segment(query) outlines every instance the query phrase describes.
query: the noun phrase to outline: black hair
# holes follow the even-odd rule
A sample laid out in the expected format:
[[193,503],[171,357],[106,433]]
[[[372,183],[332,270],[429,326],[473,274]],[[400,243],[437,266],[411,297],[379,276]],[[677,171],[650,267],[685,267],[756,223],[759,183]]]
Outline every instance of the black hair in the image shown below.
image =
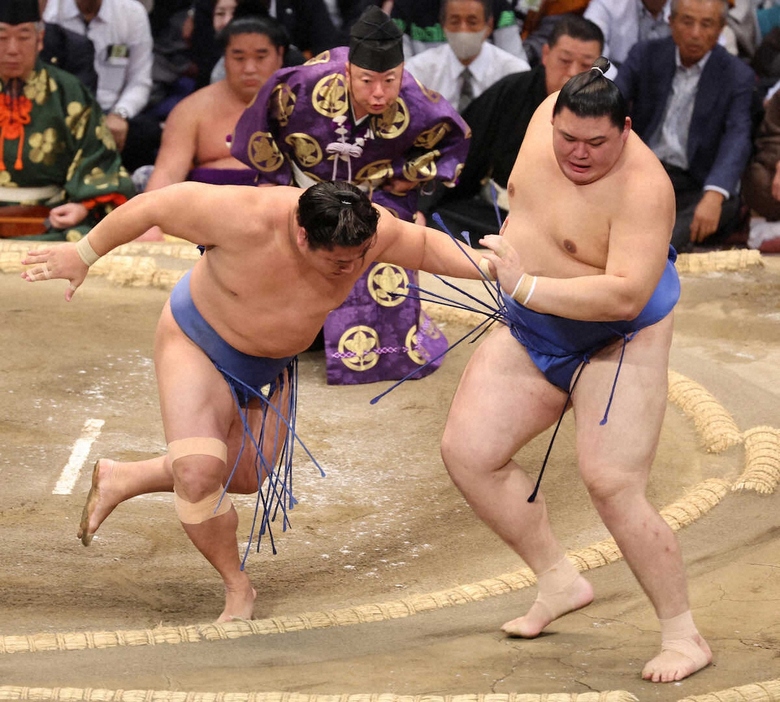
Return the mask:
[[[486,22],[490,21],[493,16],[493,4],[492,0],[476,0],[483,6],[484,12],[484,17]],[[447,6],[450,0],[441,0],[439,21],[441,25],[443,25],[446,17]]]
[[239,4],[233,17],[227,25],[218,33],[217,40],[223,52],[227,46],[231,37],[240,34],[258,34],[265,35],[277,49],[282,48],[287,51],[290,45],[290,39],[286,28],[273,18],[269,16],[239,13],[239,9],[244,4]]
[[600,27],[590,20],[578,15],[567,13],[559,16],[560,17],[554,26],[547,43],[550,48],[554,47],[562,36],[568,36],[574,39],[585,42],[596,41],[599,43],[599,52],[603,51],[605,40],[603,32]]
[[606,57],[600,56],[594,63],[590,70],[576,75],[569,79],[561,90],[553,108],[553,116],[559,114],[563,108],[567,108],[578,117],[597,117],[608,116],[613,124],[622,130],[624,126],[627,113],[626,101],[617,86],[604,75],[610,69],[610,62]]
[[335,247],[354,248],[370,241],[376,232],[380,213],[371,203],[367,195],[354,185],[341,181],[319,182],[305,190],[298,200],[297,222],[305,230],[310,248],[331,250]]

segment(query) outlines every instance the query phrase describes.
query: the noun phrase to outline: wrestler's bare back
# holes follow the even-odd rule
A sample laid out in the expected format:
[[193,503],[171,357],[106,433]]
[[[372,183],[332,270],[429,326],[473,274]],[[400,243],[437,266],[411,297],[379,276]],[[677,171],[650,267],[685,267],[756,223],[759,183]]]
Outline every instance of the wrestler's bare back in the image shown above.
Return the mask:
[[311,252],[299,244],[299,227],[295,215],[300,190],[296,188],[277,187],[273,188],[248,188],[246,202],[236,208],[241,216],[225,213],[218,244],[209,247],[193,269],[190,287],[194,303],[204,317],[228,343],[247,354],[269,357],[284,357],[304,351],[312,343],[329,313],[343,302],[363,270],[363,261],[350,272],[330,277],[313,268],[310,262]]
[[[641,252],[646,245],[664,251],[669,239],[674,200],[668,178],[652,153],[632,131],[616,162],[603,176],[587,184],[576,183],[564,174],[555,157],[553,146],[552,111],[557,93],[549,97],[537,111],[531,123],[508,182],[510,213],[501,232],[520,255],[525,269],[530,274],[561,278],[603,274],[608,269],[608,257],[621,247]],[[629,235],[634,241],[625,241]]]
[[[193,268],[190,283],[192,299],[199,312],[226,342],[246,354],[274,358],[292,356],[308,348],[321,328],[328,313],[340,306],[364,271],[377,259],[406,268],[465,278],[479,278],[476,252],[466,252],[444,233],[400,220],[380,206],[376,234],[360,246],[310,249],[305,231],[297,222],[297,208],[302,189],[282,186],[263,188],[184,182],[142,193],[110,213],[89,234],[85,243],[97,258],[156,226],[171,235],[204,247],[205,252]],[[64,297],[70,301],[87,275],[84,256],[77,245],[31,250],[22,263],[29,267],[21,275],[29,281],[65,278],[71,282]]]

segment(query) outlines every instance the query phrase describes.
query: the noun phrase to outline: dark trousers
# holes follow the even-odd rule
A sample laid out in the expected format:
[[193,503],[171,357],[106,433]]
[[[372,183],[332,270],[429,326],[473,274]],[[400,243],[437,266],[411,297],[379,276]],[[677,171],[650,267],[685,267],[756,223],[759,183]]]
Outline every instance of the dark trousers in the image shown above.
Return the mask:
[[[672,182],[676,199],[676,218],[671,243],[679,253],[689,251],[693,248],[690,238],[690,229],[695,210],[704,192],[701,183],[692,178],[688,172],[677,167],[663,164]],[[730,236],[736,232],[740,225],[740,198],[735,195],[723,201],[720,220],[717,231],[700,243],[706,246],[716,246],[723,245]]]

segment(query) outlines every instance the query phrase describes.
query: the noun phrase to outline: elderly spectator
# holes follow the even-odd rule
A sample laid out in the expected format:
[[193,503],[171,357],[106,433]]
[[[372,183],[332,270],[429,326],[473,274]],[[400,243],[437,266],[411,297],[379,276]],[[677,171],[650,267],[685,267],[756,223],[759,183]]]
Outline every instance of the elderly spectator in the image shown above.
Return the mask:
[[[76,77],[61,69],[44,63],[39,57],[44,31],[37,0],[5,0],[0,7],[0,153],[0,218],[5,219],[4,236],[30,233],[40,239],[77,241],[108,212],[124,202],[134,194],[132,183],[123,169],[104,115],[94,97]],[[32,233],[11,229],[10,212],[23,216],[41,211],[26,206],[50,206],[47,219]]]
[[726,240],[739,224],[740,199],[738,195],[739,183],[751,153],[752,108],[756,83],[755,74],[744,62],[728,53],[718,42],[729,8],[727,0],[672,0],[670,20],[671,38],[636,43],[619,70],[616,83],[628,101],[634,129],[663,163],[674,185],[677,211],[672,243],[680,251],[701,243],[716,244]]

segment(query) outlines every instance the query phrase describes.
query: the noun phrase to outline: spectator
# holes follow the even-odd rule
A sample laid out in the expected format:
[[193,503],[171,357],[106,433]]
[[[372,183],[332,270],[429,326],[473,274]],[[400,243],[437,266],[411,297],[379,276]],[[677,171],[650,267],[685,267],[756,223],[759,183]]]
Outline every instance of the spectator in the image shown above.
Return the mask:
[[49,0],[43,19],[88,37],[95,46],[95,66],[98,76],[97,101],[107,115],[107,124],[123,157],[124,164],[130,171],[150,161],[146,156],[136,160],[135,155],[148,150],[144,140],[146,132],[140,124],[137,133],[133,133],[132,121],[148,104],[152,83],[153,43],[148,13],[137,0]]
[[512,73],[526,71],[531,68],[525,60],[507,52],[486,41],[493,29],[492,0],[441,0],[441,21],[446,39],[445,43],[417,54],[407,61],[406,68],[414,77],[428,88],[438,92],[462,113],[471,101],[499,79]]
[[[45,23],[43,47],[40,54],[41,59],[47,63],[57,66],[75,75],[94,94],[97,89],[97,74],[94,67],[95,51],[94,46],[90,40],[76,33],[52,23]],[[39,0],[39,8],[42,16],[48,0]]]
[[748,240],[748,246],[766,253],[780,253],[780,92],[776,92],[767,104],[764,118],[760,126],[755,142],[754,154],[744,174],[742,182],[742,196],[752,215]]
[[174,105],[194,91],[197,67],[193,59],[191,0],[169,0],[169,2],[156,4],[149,16],[153,40],[152,88],[149,101],[143,113],[160,125],[164,122]]
[[506,192],[507,183],[530,120],[534,112],[547,96],[561,89],[569,78],[589,69],[602,52],[603,34],[595,24],[575,14],[565,14],[554,26],[549,41],[542,48],[541,63],[530,71],[505,77],[472,102],[463,115],[472,130],[471,144],[464,168],[455,187],[441,192],[439,199],[428,206],[424,212],[438,211],[450,230],[455,232],[470,231],[473,243],[486,234],[495,233],[500,223],[497,219],[494,201],[497,197],[500,221],[505,218],[508,207]]
[[4,207],[21,203],[51,206],[47,222],[35,236],[36,239],[77,241],[103,216],[134,194],[131,181],[123,170],[104,116],[93,96],[75,76],[55,66],[44,64],[39,55],[43,29],[37,0],[5,0],[0,6],[0,84],[3,90],[0,105],[0,202]]
[[[302,64],[305,59],[298,49],[290,45],[289,34],[286,29],[273,18],[265,8],[263,0],[238,0],[237,4],[230,0],[219,0],[215,6],[214,28],[217,33],[216,42],[220,52],[220,56],[211,73],[210,82],[214,83],[225,78],[224,36],[223,31],[226,25],[233,19],[252,16],[268,18],[279,26],[281,33],[280,38],[284,36],[283,66],[287,67]],[[231,11],[218,15],[217,11],[226,2],[235,5]]]
[[[402,34],[392,20],[376,6],[371,6],[353,26],[349,50],[341,47],[306,65],[277,71],[239,121],[233,139],[232,155],[258,170],[259,183],[307,187],[319,181],[348,180],[370,194],[372,200],[406,221],[415,219],[419,185],[438,179],[453,182],[461,168],[468,148],[467,127],[454,109],[437,95],[423,89],[403,68]],[[447,347],[443,335],[421,311],[418,298],[407,297],[406,281],[416,282],[416,271],[374,264],[363,275],[343,305],[329,315],[324,328],[328,382],[340,385],[403,378]],[[433,372],[439,361],[424,369]]]
[[[403,33],[404,55],[407,60],[425,50],[445,43],[446,39],[440,20],[440,0],[431,0],[427,2],[416,0],[394,0],[390,14]],[[494,19],[494,26],[490,39],[496,46],[527,61],[520,36],[520,30],[510,0],[493,0],[492,14]]]
[[[239,17],[232,20],[223,31],[226,78],[200,89],[180,102],[172,111],[166,123],[161,147],[145,189],[149,191],[187,180],[224,184],[254,184],[256,170],[245,165],[231,155],[226,139],[233,131],[240,116],[272,74],[282,66],[287,37],[286,31],[271,17]],[[162,240],[163,234],[155,228],[144,235],[144,240]]]
[[279,21],[289,34],[291,43],[307,57],[315,56],[325,50],[337,46],[341,43],[341,36],[331,20],[324,0],[262,0],[268,7],[269,13]]
[[669,37],[671,30],[669,24],[670,6],[671,0],[590,0],[583,16],[599,26],[604,34],[605,40],[604,54],[609,58],[615,68],[625,61],[631,47],[639,41]]
[[370,5],[382,6],[381,0],[323,0],[326,6],[333,25],[340,31],[341,40],[340,44],[348,44],[349,32],[353,24]]
[[589,0],[518,0],[516,13],[520,19],[523,47],[531,67],[538,65],[541,59],[542,48],[548,41],[554,27],[563,16],[571,14],[581,16],[588,5]]
[[737,189],[751,152],[752,107],[756,83],[753,71],[743,62],[718,45],[718,38],[725,24],[728,7],[726,0],[672,0],[670,20],[671,38],[636,43],[619,70],[616,82],[629,103],[633,127],[663,163],[672,181],[676,196],[677,216],[671,243],[679,250],[686,250],[707,240],[709,245],[723,243],[739,224],[740,200]]

